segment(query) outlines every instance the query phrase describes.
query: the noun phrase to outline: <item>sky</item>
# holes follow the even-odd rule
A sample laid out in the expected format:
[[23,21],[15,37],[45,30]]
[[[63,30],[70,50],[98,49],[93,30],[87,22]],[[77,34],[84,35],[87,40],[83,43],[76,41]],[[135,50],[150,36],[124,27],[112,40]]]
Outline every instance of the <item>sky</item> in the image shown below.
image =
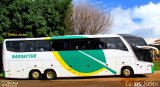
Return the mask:
[[[89,1],[87,2],[97,6],[99,6],[103,11],[108,10],[112,13],[111,14],[113,20],[113,24],[111,28],[111,33],[116,34],[131,34],[140,36],[146,38],[160,38],[160,0],[86,0]],[[74,5],[75,4],[79,3],[79,1],[86,1],[84,0],[73,0]]]

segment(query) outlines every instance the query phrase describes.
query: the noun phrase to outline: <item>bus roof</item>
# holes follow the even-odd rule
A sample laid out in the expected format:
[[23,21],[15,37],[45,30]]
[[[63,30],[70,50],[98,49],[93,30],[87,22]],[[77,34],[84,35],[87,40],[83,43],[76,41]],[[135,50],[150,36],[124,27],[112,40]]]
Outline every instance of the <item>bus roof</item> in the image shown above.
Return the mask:
[[[30,38],[15,38],[5,39],[5,41],[9,41],[20,40],[44,40],[57,39],[70,39],[83,38],[92,38],[105,37],[119,37],[123,36],[121,37],[125,36],[121,34],[107,34],[105,35],[70,35],[60,36],[46,37]],[[132,36],[131,34],[130,36]],[[128,33],[128,35],[129,35],[129,34]]]
[[128,34],[119,34],[120,36],[125,37],[139,37],[139,36]]

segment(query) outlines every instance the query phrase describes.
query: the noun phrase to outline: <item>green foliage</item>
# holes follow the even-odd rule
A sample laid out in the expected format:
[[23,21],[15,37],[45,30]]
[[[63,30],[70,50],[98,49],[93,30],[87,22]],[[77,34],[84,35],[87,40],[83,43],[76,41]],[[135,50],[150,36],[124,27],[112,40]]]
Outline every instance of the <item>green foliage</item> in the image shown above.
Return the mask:
[[68,9],[71,5],[71,1],[73,0],[0,0],[0,43],[2,43],[3,39],[8,37],[8,33],[12,33],[16,34],[23,33],[28,35],[25,37],[39,37],[48,36],[59,35],[63,35],[68,33],[68,31],[64,22],[67,14]]

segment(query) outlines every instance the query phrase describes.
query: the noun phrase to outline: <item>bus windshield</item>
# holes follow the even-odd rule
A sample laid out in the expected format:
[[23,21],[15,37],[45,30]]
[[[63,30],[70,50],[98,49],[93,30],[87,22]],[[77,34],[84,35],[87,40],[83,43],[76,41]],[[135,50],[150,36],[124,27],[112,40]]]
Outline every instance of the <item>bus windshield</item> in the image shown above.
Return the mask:
[[139,37],[124,37],[130,45],[135,47],[138,46],[146,46],[147,45],[144,39]]
[[138,60],[143,61],[152,62],[152,59],[151,54],[149,49],[138,48],[140,47],[137,46],[147,46],[147,44],[143,38],[135,36],[129,35],[122,35],[122,36],[129,44],[133,50],[135,54],[136,55]]

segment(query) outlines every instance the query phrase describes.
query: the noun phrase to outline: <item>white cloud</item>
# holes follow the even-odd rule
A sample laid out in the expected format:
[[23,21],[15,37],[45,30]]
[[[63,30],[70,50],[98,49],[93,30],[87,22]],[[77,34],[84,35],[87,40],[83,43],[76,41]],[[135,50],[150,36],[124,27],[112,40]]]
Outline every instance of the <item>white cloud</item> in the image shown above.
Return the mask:
[[[121,33],[138,34],[136,35],[140,34],[140,36],[147,37],[147,35],[150,36],[159,37],[160,39],[160,3],[155,4],[151,2],[149,4],[133,8],[127,9],[123,9],[120,7],[114,8],[111,12],[111,13],[113,17],[113,24],[114,22],[112,29],[113,33]],[[134,21],[134,19],[139,19],[139,22]],[[154,35],[149,35],[149,34],[153,34]],[[144,31],[145,33],[141,33]],[[136,32],[140,31],[139,32],[139,33]],[[145,32],[146,30],[147,32]]]
[[99,2],[96,2],[96,4],[100,4],[105,3],[101,1],[97,1]]
[[133,22],[132,19],[131,13],[132,13],[131,9],[129,9],[125,10],[120,7],[116,8],[112,10],[113,21],[113,25],[112,29],[113,33],[132,33],[135,29],[139,29],[140,27],[140,26]]

